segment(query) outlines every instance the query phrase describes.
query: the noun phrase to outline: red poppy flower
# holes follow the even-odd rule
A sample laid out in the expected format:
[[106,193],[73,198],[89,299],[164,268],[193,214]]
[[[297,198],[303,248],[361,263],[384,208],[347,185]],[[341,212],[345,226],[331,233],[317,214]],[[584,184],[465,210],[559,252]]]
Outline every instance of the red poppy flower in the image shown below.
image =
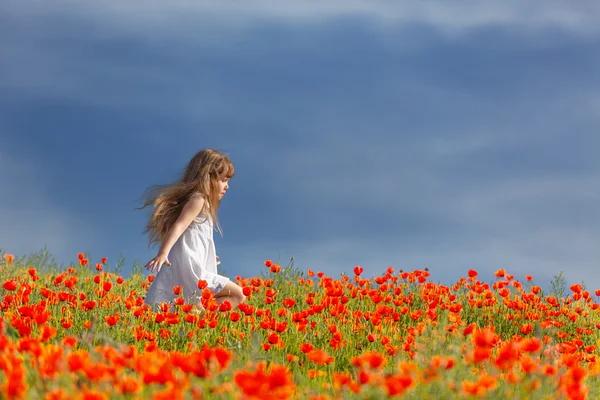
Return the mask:
[[332,363],[335,359],[331,356],[325,351],[320,349],[316,349],[311,351],[306,354],[308,359],[312,362],[318,365],[323,365]]
[[583,289],[581,285],[577,284],[574,284],[570,286],[570,289],[575,293],[581,293]]
[[271,264],[270,271],[273,273],[277,273],[281,271],[281,266],[277,264],[273,264],[272,266]]
[[300,349],[303,353],[307,353],[313,350],[314,346],[310,343],[304,343],[300,345]]
[[269,343],[274,345],[278,343],[279,343],[280,339],[279,335],[275,333],[273,333],[268,336],[268,341]]
[[287,298],[283,301],[283,305],[288,308],[293,308],[296,303],[295,299]]
[[232,308],[232,306],[230,302],[226,300],[219,306],[219,311],[225,312],[226,311],[230,311]]
[[17,286],[17,282],[14,279],[6,281],[3,285],[3,287],[5,290],[12,291],[16,290]]

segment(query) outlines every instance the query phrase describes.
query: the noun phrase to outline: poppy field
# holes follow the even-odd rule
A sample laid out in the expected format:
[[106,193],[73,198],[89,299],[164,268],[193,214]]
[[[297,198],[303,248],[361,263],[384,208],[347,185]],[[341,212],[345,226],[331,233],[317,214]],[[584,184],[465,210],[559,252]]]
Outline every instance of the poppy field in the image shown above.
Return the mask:
[[[465,270],[453,285],[442,285],[426,270],[406,271],[391,267],[372,272],[357,266],[345,275],[331,277],[319,271],[302,271],[267,259],[258,277],[235,277],[248,299],[238,309],[232,309],[227,301],[219,305],[201,280],[197,285],[206,311],[199,313],[180,296],[171,309],[167,304],[157,313],[144,304],[144,296],[154,276],[135,270],[128,276],[121,276],[104,257],[95,261],[80,253],[73,264],[61,270],[43,261],[0,253],[0,398],[15,399],[269,399],[372,399],[390,397],[413,399],[433,398],[600,399],[600,333],[599,302],[600,290],[589,289],[580,284],[567,284],[563,292],[545,292],[530,275],[519,281],[506,270],[497,270],[493,282],[481,282],[477,270]],[[180,294],[181,288],[173,287],[174,294]]]

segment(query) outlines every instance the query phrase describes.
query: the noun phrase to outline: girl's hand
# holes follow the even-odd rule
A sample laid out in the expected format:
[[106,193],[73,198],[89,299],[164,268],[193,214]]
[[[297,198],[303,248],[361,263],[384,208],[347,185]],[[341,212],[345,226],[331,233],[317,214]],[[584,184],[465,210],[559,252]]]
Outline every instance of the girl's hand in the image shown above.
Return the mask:
[[171,264],[168,259],[167,255],[159,254],[158,255],[148,262],[145,266],[146,269],[150,269],[153,274],[156,268],[156,272],[159,272],[163,264],[167,266],[171,266]]

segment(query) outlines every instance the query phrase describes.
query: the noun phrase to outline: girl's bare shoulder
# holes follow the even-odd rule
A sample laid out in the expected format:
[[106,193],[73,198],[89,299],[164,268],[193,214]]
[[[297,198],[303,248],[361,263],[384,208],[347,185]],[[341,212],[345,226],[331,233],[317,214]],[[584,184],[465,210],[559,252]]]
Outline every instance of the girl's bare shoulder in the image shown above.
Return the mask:
[[194,213],[198,215],[202,210],[205,204],[205,201],[204,196],[199,193],[194,193],[190,198],[184,208],[184,209],[193,210]]
[[[205,196],[201,193],[197,192],[191,195],[189,202],[193,201],[198,205],[202,207],[203,205],[204,207],[205,200]],[[209,203],[208,202],[206,205],[209,209],[210,207]]]

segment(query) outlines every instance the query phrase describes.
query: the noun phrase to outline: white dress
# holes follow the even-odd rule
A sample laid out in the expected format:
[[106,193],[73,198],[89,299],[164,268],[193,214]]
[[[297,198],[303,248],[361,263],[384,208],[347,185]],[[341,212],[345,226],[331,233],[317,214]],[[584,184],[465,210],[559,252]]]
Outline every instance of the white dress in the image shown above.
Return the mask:
[[215,246],[213,239],[213,221],[209,214],[196,217],[175,243],[167,256],[172,266],[163,265],[151,285],[145,299],[145,303],[151,305],[156,309],[157,305],[161,302],[173,304],[178,295],[174,294],[173,287],[182,286],[183,290],[182,294],[187,303],[195,304],[200,301],[201,291],[198,287],[198,280],[205,280],[209,289],[215,294],[221,292],[230,280],[226,277],[218,275]]

